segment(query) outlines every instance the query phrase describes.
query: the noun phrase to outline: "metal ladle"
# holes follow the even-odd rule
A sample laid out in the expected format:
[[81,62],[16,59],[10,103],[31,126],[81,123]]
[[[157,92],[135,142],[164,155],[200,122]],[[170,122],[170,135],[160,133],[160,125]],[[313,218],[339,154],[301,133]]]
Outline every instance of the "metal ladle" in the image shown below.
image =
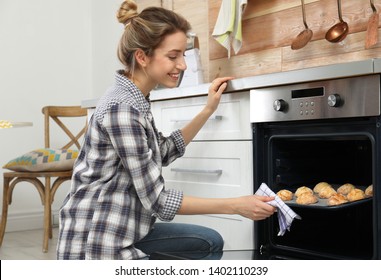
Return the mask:
[[347,23],[342,19],[341,2],[341,0],[337,0],[338,6],[338,13],[340,22],[331,27],[327,32],[325,36],[326,40],[332,43],[336,43],[340,42],[345,39],[349,31],[349,27]]
[[301,31],[293,41],[291,45],[291,49],[294,50],[300,49],[304,47],[311,39],[313,35],[313,33],[311,29],[310,30],[306,22],[305,9],[304,0],[301,0],[302,7],[303,21],[305,28],[302,32]]

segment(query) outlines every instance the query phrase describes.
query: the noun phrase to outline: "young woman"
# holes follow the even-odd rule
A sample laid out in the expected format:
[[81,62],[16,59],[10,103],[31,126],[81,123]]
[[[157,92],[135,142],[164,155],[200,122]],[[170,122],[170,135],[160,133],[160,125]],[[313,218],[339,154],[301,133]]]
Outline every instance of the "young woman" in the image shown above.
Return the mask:
[[216,109],[219,103],[221,95],[231,77],[217,78],[210,85],[207,102],[204,108],[188,125],[166,137],[157,131],[150,109],[149,93],[159,84],[172,88],[176,86],[181,72],[186,69],[184,57],[190,25],[184,18],[171,11],[157,7],[147,8],[138,15],[136,4],[130,0],[122,3],[118,16],[119,21],[125,25],[125,30],[119,44],[118,57],[126,68],[117,72],[115,83],[101,99],[90,121],[83,145],[74,167],[71,189],[60,211],[60,225],[57,252],[58,259],[144,259],[154,251],[169,252],[205,252],[199,254],[198,258],[213,258],[213,252],[222,252],[223,244],[222,237],[214,230],[200,226],[170,223],[155,223],[157,218],[163,221],[171,221],[176,214],[239,214],[250,219],[257,220],[265,219],[274,213],[275,208],[267,204],[272,198],[255,196],[220,199],[212,199],[183,196],[182,192],[165,188],[165,182],[161,173],[162,168],[184,154],[186,147]]

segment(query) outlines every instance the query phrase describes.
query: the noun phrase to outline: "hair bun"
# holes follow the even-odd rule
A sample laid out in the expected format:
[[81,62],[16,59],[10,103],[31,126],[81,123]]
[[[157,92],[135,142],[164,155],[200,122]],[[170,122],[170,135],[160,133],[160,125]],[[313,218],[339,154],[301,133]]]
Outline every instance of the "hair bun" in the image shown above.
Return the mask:
[[137,6],[135,2],[131,0],[125,0],[121,5],[118,12],[117,13],[117,18],[119,22],[125,25],[129,22],[130,19],[137,16],[138,14],[137,10]]

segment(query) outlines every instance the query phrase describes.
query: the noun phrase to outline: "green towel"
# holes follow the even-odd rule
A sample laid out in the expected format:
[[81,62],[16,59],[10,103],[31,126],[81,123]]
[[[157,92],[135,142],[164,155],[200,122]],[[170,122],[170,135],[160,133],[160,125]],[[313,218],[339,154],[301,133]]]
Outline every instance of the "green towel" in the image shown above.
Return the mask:
[[238,53],[242,45],[242,15],[247,4],[247,0],[222,0],[222,2],[216,23],[212,35],[216,40],[220,44],[227,49],[228,53],[228,57],[230,58],[231,47],[233,48],[236,55]]

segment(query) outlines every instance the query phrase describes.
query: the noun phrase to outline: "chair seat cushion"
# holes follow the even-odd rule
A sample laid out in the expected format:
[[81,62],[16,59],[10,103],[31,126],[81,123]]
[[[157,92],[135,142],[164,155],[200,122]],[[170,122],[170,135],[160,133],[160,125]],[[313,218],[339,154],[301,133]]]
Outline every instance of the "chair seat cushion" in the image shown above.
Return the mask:
[[64,149],[40,148],[42,149],[37,149],[22,155],[10,161],[2,167],[14,171],[27,171],[31,172],[52,171],[64,171],[73,169],[74,162],[78,155],[78,150]]

